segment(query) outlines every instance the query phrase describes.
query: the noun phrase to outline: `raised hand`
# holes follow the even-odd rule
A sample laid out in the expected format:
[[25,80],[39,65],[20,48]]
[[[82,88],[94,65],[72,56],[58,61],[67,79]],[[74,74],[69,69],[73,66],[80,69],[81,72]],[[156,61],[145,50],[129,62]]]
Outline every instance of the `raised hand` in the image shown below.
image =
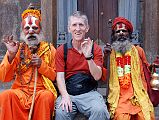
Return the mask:
[[10,63],[14,58],[18,50],[19,46],[19,42],[13,39],[13,35],[7,36],[9,35],[5,35],[3,38],[2,42],[6,45],[8,52],[8,59]]
[[92,53],[91,54],[93,44],[93,40],[92,40],[89,38],[87,39],[83,42],[81,44],[81,49],[83,53],[86,58],[90,57]]
[[104,50],[103,51],[105,56],[106,56],[110,54],[112,49],[111,50],[111,45],[108,43],[106,43],[105,47],[104,45]]

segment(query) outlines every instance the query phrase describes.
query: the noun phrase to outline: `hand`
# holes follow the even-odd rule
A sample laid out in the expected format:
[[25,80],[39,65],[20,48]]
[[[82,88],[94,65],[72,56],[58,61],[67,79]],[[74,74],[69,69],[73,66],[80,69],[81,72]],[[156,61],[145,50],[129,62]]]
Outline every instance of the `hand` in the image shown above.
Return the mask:
[[153,62],[154,67],[159,68],[159,56],[158,54]]
[[105,47],[104,45],[104,51],[103,51],[105,56],[108,56],[111,52],[112,49],[110,44],[109,43],[106,43]]
[[32,65],[39,68],[41,65],[42,61],[40,57],[36,54],[33,54],[32,57],[31,61],[31,65]]
[[10,62],[14,59],[14,58],[18,50],[19,46],[19,42],[13,39],[13,35],[7,36],[5,35],[3,38],[2,42],[6,45],[8,52],[9,63]]
[[61,102],[58,107],[62,107],[62,111],[63,109],[63,112],[66,107],[66,112],[72,112],[72,102],[70,98],[69,94],[68,94],[64,96],[62,96],[62,98]]
[[83,42],[81,44],[81,48],[82,52],[86,58],[90,57],[92,53],[90,52],[92,52],[93,40],[92,40],[89,38],[87,39]]

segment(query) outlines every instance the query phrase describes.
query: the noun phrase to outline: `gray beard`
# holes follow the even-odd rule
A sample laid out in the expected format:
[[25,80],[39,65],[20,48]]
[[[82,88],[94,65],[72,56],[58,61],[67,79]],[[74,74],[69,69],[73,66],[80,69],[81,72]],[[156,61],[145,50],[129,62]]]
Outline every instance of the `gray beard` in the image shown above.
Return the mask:
[[[20,35],[20,40],[24,41],[29,47],[36,46],[40,43],[41,40],[44,40],[44,36],[42,31],[38,34],[29,35],[29,34],[25,36],[24,32],[22,31]],[[35,36],[36,39],[34,40],[28,41],[28,37],[30,36]]]
[[129,49],[130,51],[130,49],[132,45],[132,43],[131,43],[129,38],[125,39],[127,40],[121,41],[114,41],[111,46],[112,48],[113,49],[117,52],[119,52],[123,54],[125,54]]

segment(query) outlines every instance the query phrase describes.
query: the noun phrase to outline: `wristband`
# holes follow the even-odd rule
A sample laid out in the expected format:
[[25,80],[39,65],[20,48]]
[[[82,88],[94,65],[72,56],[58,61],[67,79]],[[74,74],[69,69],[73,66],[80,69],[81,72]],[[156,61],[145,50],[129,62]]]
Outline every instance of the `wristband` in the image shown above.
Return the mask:
[[84,57],[87,59],[85,60],[90,60],[94,58],[93,54],[92,53],[89,57]]

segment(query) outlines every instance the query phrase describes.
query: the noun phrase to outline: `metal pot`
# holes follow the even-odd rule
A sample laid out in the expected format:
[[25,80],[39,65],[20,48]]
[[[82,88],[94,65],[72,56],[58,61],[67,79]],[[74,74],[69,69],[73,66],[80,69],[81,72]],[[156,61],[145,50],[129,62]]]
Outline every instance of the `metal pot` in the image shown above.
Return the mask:
[[151,78],[150,84],[153,90],[159,90],[159,74],[155,73],[152,74],[152,80]]

